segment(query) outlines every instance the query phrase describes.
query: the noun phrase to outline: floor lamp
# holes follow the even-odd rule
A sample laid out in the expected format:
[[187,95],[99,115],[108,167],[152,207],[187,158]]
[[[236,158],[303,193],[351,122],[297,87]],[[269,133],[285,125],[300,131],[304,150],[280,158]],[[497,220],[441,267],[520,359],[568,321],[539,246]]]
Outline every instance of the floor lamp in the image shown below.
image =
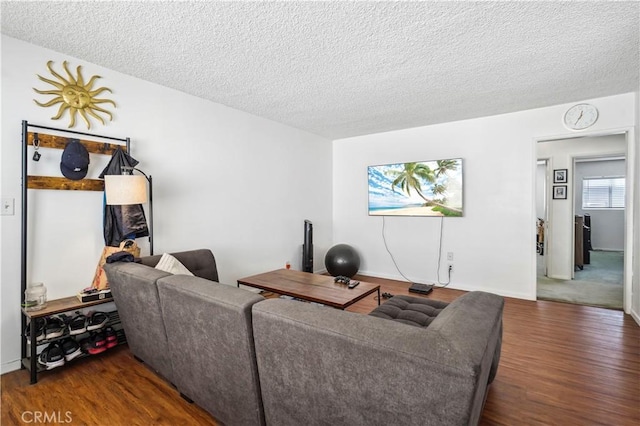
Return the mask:
[[[122,175],[105,175],[105,192],[107,205],[131,205],[149,203],[149,233],[150,255],[154,255],[153,244],[153,232],[152,177],[147,175],[138,168],[122,166]],[[133,171],[138,171],[141,175],[134,175]],[[148,184],[148,196],[147,193],[147,182]]]

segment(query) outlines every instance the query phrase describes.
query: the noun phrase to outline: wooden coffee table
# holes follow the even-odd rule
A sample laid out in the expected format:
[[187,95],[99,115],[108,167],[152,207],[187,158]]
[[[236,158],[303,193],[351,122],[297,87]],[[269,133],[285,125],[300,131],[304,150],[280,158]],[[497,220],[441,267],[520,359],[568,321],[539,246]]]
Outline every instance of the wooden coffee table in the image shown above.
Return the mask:
[[359,285],[352,289],[348,289],[346,284],[334,282],[334,277],[286,269],[280,269],[240,279],[236,283],[240,284],[284,295],[290,296],[307,301],[319,303],[337,308],[344,309],[367,296],[377,291],[378,295],[378,306],[380,302],[380,285],[361,281]]

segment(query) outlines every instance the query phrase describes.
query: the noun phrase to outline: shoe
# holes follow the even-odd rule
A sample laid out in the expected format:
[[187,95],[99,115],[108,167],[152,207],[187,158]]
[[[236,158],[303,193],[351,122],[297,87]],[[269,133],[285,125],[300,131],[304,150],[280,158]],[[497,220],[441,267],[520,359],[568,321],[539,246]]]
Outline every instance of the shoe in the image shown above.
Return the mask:
[[105,331],[101,330],[100,331],[94,332],[91,337],[94,346],[99,347],[105,347],[106,349],[107,343],[107,339]]
[[79,314],[72,318],[69,324],[70,335],[76,335],[81,334],[87,331],[87,318],[84,314]]
[[62,336],[64,333],[66,326],[63,320],[56,316],[52,316],[47,319],[45,327],[45,339],[50,339]]
[[31,325],[35,323],[36,333],[36,342],[39,342],[45,339],[45,331],[46,319],[42,317],[38,317],[31,321],[27,326],[25,330],[25,335],[28,343],[31,343]]
[[48,347],[43,350],[39,356],[38,361],[41,365],[45,366],[46,370],[50,370],[64,365],[65,361],[65,357],[62,349],[59,342],[52,342]]
[[67,362],[72,360],[81,355],[82,355],[82,351],[79,344],[76,340],[72,338],[68,338],[61,343],[61,347],[64,354],[64,357]]
[[107,350],[107,342],[106,337],[104,332],[98,332],[96,333],[92,333],[91,336],[81,341],[80,343],[82,351],[91,355],[95,355],[103,352]]
[[107,314],[103,312],[95,312],[90,316],[86,330],[89,331],[96,330],[104,327],[109,320],[109,318]]
[[112,327],[106,327],[104,331],[106,338],[106,344],[107,348],[110,348],[114,347],[118,345],[117,335],[115,331]]

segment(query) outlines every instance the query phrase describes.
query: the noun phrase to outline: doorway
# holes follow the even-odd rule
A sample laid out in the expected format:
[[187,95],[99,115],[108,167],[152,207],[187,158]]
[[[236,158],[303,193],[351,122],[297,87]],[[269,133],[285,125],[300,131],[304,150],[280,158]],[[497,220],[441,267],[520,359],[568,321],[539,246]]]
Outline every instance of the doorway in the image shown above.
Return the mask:
[[617,309],[624,309],[625,283],[624,279],[625,219],[624,200],[613,207],[601,205],[602,200],[583,201],[585,196],[603,193],[605,183],[610,184],[623,182],[623,190],[626,177],[626,134],[569,138],[537,143],[536,197],[537,241],[543,236],[543,250],[536,244],[536,294],[538,299],[549,300]]

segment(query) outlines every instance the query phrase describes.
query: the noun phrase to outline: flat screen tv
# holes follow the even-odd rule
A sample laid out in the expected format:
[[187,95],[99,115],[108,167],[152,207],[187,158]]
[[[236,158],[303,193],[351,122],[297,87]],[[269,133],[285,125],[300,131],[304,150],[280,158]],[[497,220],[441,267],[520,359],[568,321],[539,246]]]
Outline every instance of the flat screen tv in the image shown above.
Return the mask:
[[368,167],[368,211],[370,216],[422,216],[431,217],[454,216],[463,216],[463,167],[462,158],[378,165]]

